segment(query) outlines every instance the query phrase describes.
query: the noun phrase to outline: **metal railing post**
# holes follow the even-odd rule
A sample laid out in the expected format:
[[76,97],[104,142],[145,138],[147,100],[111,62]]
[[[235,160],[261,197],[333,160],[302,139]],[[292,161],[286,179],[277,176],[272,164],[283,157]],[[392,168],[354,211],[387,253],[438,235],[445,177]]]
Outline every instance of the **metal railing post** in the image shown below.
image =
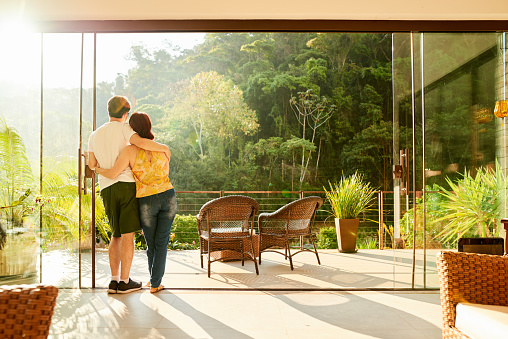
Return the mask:
[[378,216],[379,222],[379,249],[382,250],[384,249],[384,228],[383,213],[384,215],[383,206],[383,191],[380,191],[378,195],[378,202],[379,218]]

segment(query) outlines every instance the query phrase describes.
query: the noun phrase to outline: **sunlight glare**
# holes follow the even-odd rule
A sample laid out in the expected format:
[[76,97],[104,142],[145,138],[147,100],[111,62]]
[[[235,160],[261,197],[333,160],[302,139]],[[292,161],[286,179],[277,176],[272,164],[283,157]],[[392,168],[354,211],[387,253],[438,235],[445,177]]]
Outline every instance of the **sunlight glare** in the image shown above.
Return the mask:
[[13,40],[17,37],[26,35],[27,34],[33,33],[33,28],[30,22],[24,20],[18,19],[2,19],[0,22],[0,35],[4,34],[9,35]]
[[0,44],[3,48],[4,53],[0,53],[0,82],[27,84],[35,83],[39,82],[40,66],[40,38],[40,34],[33,32],[33,28],[29,22],[21,20],[8,19],[10,20],[1,19],[0,24]]

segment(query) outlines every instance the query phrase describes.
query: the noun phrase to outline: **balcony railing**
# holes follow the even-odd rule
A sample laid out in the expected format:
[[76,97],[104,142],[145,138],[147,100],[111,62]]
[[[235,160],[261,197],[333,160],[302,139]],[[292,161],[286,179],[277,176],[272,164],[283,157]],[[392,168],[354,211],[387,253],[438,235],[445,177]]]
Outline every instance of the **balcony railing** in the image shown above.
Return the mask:
[[[178,207],[178,214],[196,216],[199,212],[202,205],[211,200],[220,197],[230,195],[245,195],[257,200],[260,205],[260,209],[259,213],[268,212],[272,212],[290,202],[304,197],[313,196],[319,196],[323,198],[324,204],[317,212],[314,229],[314,233],[319,233],[319,230],[324,227],[335,227],[333,215],[331,213],[331,207],[325,196],[325,191],[222,191],[177,191]],[[375,240],[379,249],[388,248],[392,247],[392,237],[390,233],[390,226],[394,224],[394,191],[377,191],[371,208],[360,216],[360,225],[358,237],[360,239],[370,238]],[[181,232],[175,232],[176,238],[181,242],[190,242],[197,237],[197,229],[196,232],[191,231]],[[408,199],[406,205],[411,206],[413,202]]]

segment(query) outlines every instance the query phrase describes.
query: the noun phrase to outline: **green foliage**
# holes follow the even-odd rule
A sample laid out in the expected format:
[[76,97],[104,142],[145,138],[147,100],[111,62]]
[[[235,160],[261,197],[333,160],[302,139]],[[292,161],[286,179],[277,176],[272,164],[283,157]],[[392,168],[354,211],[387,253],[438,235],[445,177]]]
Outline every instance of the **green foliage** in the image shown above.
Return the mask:
[[[307,141],[306,129],[308,126],[311,131],[310,143],[313,144],[317,133],[317,129],[324,125],[332,116],[335,109],[335,105],[331,104],[325,96],[320,97],[312,93],[312,89],[309,89],[304,92],[298,92],[298,97],[292,97],[290,100],[291,107],[299,123],[302,127],[302,140]],[[301,187],[306,176],[313,149],[309,150],[307,154],[306,149],[302,149],[300,175],[300,187]],[[318,167],[319,159],[320,159],[319,154],[320,149],[318,149],[316,168]],[[309,58],[308,62],[314,60]]]
[[[31,167],[26,154],[26,149],[23,140],[16,129],[8,125],[3,115],[0,119],[0,206],[13,206],[18,198],[31,188],[34,183]],[[12,209],[9,211],[12,213]]]
[[211,157],[217,152],[220,158],[224,156],[224,146],[233,147],[238,136],[255,133],[258,127],[257,119],[254,111],[249,108],[244,101],[241,90],[231,82],[215,72],[202,72],[195,76],[185,85],[181,89],[167,115],[167,119],[157,128],[168,131],[178,129],[182,143],[203,161],[205,157]]
[[358,239],[356,247],[359,249],[377,249],[378,247],[378,239],[375,237],[366,237],[362,239]]
[[[425,213],[426,224],[423,223],[423,199],[416,198],[415,207],[408,210],[403,216],[400,222],[400,227],[401,237],[404,241],[405,247],[421,249],[425,247],[428,248],[443,248],[452,244],[442,244],[439,240],[438,234],[442,231],[442,223],[435,221],[447,212],[441,208],[442,204],[447,200],[440,192],[443,188],[436,184],[430,186],[426,186]],[[385,226],[385,230],[393,239],[393,226]],[[416,211],[416,223],[414,219],[415,209]],[[415,234],[413,238],[413,229]]]
[[[371,182],[380,182],[383,190],[390,190],[393,184],[393,180],[391,174],[392,170],[393,128],[393,123],[383,121],[377,124],[374,124],[366,128],[360,133],[356,134],[344,147],[340,157],[343,167],[352,170],[360,168],[363,169],[363,173],[366,179]],[[405,138],[409,135],[409,131],[405,128],[400,128],[400,137]]]
[[[320,249],[337,249],[338,247],[336,230],[335,226],[329,226],[320,228],[318,234],[316,235],[317,239],[316,247]],[[378,241],[377,237],[371,236],[361,236],[359,233],[357,241],[357,248],[362,249],[378,249]]]
[[435,223],[443,223],[443,229],[437,236],[442,242],[450,244],[456,242],[458,238],[465,236],[478,236],[483,237],[498,236],[500,228],[500,218],[502,194],[506,189],[506,180],[498,164],[496,164],[496,171],[486,167],[480,167],[474,175],[469,171],[465,171],[455,183],[449,178],[445,179],[451,188],[450,192],[441,187],[442,192],[441,194],[445,199],[439,203],[439,207],[443,210],[443,215],[432,222]]
[[[91,246],[89,240],[91,233],[92,203],[92,189],[90,194],[81,194],[81,225],[79,225],[79,201],[78,190],[77,159],[69,157],[62,156],[57,158],[44,158],[43,193],[38,199],[38,206],[42,212],[42,223],[45,239],[45,246],[54,246],[67,247],[78,240],[81,227],[82,246]],[[95,225],[98,232],[105,242],[109,243],[110,230],[100,196],[97,195],[95,209]],[[34,213],[33,217],[36,223],[40,213]]]
[[323,227],[319,229],[319,233],[317,235],[317,242],[316,246],[321,249],[337,249],[338,247],[336,229],[333,225],[328,227]]
[[[372,172],[372,164],[365,161],[358,161],[359,154],[350,152],[349,161],[355,165],[337,162],[346,143],[357,133],[373,124],[391,120],[391,66],[389,57],[391,45],[390,36],[385,34],[249,33],[211,33],[206,35],[204,43],[171,60],[164,60],[167,65],[159,65],[154,53],[140,48],[132,51],[138,66],[125,79],[133,94],[138,92],[136,79],[140,79],[139,86],[145,86],[156,68],[162,71],[153,78],[158,79],[172,67],[180,72],[179,79],[168,77],[145,96],[136,95],[137,102],[156,116],[164,114],[157,127],[157,139],[170,145],[173,153],[171,178],[180,189],[222,189],[252,186],[255,190],[273,184],[273,189],[318,189],[344,169],[355,168],[367,174],[370,181],[384,187],[387,180],[380,175],[391,177],[391,171]],[[283,149],[276,155],[272,152],[258,152],[248,147],[279,137]],[[375,164],[380,169],[387,167],[383,158],[392,156],[391,144],[383,143],[382,153],[383,165]],[[296,116],[291,109],[291,98],[301,97],[302,93],[308,96],[301,101],[293,99],[293,104],[301,103],[300,112]],[[234,117],[243,115],[244,121],[254,122],[260,126],[252,129],[253,123],[240,127]],[[298,150],[293,147],[296,138],[311,143]],[[236,111],[230,104],[235,101],[241,103]],[[307,114],[313,110],[316,114],[309,114],[304,122],[300,113]],[[205,178],[205,173],[214,173],[214,178]],[[225,173],[228,181],[221,177]],[[252,111],[256,119],[252,120]]]
[[354,219],[358,218],[359,214],[365,212],[371,205],[375,190],[371,187],[370,183],[364,181],[362,176],[356,172],[352,175],[347,177],[343,175],[340,181],[332,185],[329,181],[330,188],[330,192],[324,187],[327,199],[330,203],[332,208],[332,213],[336,219]]
[[176,214],[172,227],[172,233],[173,235],[170,242],[170,248],[175,249],[185,249],[181,247],[184,247],[186,249],[195,248],[199,248],[199,235],[197,229],[196,215],[184,215]]

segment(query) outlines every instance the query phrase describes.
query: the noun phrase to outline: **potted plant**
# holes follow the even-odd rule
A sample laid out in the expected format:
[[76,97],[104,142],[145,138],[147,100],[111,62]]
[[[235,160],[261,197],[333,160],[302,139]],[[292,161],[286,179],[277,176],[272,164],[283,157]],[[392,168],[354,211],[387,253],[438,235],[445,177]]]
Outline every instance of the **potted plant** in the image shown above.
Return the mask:
[[356,252],[356,242],[358,231],[359,221],[358,217],[360,213],[365,212],[372,205],[371,201],[374,195],[375,190],[371,187],[370,183],[364,181],[363,176],[355,172],[353,175],[346,177],[343,174],[340,182],[333,185],[329,182],[330,187],[330,191],[325,190],[327,200],[330,202],[335,221],[336,230],[337,234],[338,248],[340,252],[351,253]]
[[[446,177],[447,183],[450,189],[439,187],[441,198],[438,205],[439,212],[434,219],[430,221],[430,225],[437,225],[442,229],[436,237],[447,247],[460,246],[459,242],[474,243],[470,238],[499,238],[502,227],[500,221],[503,209],[503,199],[507,185],[506,179],[500,166],[496,161],[495,171],[489,167],[479,167],[475,173],[465,170],[456,181]],[[484,244],[491,243],[487,239]],[[503,252],[499,246],[499,252]],[[480,250],[479,246],[476,250]]]

